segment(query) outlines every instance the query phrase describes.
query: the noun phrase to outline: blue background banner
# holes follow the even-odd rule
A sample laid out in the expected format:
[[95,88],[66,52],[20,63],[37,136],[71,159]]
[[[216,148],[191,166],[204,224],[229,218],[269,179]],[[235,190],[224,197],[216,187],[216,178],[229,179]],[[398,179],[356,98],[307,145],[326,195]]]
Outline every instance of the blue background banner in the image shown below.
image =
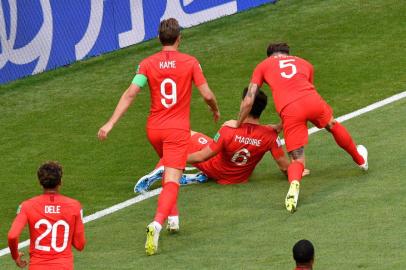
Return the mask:
[[161,20],[171,17],[177,18],[183,28],[189,27],[224,16],[229,15],[264,4],[277,2],[274,0],[53,0],[1,0],[0,5],[0,85],[19,78],[59,67],[89,57],[126,47],[153,38],[157,37],[157,29]]

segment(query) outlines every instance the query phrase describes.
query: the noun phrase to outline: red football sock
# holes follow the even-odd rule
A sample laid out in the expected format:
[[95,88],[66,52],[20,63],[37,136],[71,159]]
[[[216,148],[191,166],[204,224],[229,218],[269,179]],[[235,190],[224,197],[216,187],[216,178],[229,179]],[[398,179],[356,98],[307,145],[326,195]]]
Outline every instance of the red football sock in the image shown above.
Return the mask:
[[304,170],[304,166],[302,162],[294,160],[296,161],[292,161],[290,165],[288,167],[288,180],[290,184],[293,180],[301,181],[303,172]]
[[172,208],[169,214],[169,216],[179,216],[179,212],[177,206],[177,204],[175,204]]
[[363,164],[365,162],[363,158],[358,152],[356,148],[356,146],[351,137],[349,133],[344,126],[337,122],[334,125],[331,129],[331,132],[337,144],[342,148],[348,153],[349,153],[355,162],[359,165]]
[[154,220],[162,225],[174,206],[176,206],[177,197],[179,189],[179,184],[178,184],[174,182],[166,182],[163,186],[163,188],[159,196],[158,201],[158,205],[156,213]]

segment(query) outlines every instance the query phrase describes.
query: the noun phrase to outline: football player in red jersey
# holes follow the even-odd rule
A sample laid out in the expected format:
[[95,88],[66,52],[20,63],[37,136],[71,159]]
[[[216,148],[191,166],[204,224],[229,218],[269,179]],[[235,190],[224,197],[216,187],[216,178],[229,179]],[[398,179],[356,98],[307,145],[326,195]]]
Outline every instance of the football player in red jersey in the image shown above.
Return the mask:
[[[280,170],[286,174],[290,163],[284,152],[276,131],[271,125],[260,125],[260,117],[267,104],[267,95],[261,90],[259,90],[248,116],[239,128],[232,128],[224,126],[220,129],[214,139],[200,133],[192,131],[188,152],[188,162],[203,172],[203,174],[184,174],[181,180],[181,184],[186,184],[207,181],[207,177],[213,179],[220,184],[235,184],[247,182],[250,176],[261,159],[267,152],[271,153]],[[134,190],[137,192],[145,192],[152,184],[160,179],[163,171],[160,160],[155,170],[140,179],[135,186]],[[173,232],[179,230],[179,216],[178,211],[175,207],[169,215],[167,229]],[[246,96],[248,88],[245,88],[243,92],[243,98]],[[309,174],[308,169],[303,174]]]
[[314,72],[313,67],[310,63],[303,59],[298,57],[289,55],[289,46],[285,43],[270,44],[267,50],[267,58],[259,64],[258,64],[253,73],[247,96],[242,101],[238,120],[235,122],[229,122],[228,126],[237,127],[241,125],[251,109],[258,88],[265,82],[270,86],[273,96],[275,107],[281,118],[286,146],[292,161],[288,169],[288,178],[290,183],[290,187],[285,200],[286,209],[292,213],[296,210],[299,192],[300,183],[305,165],[304,147],[308,141],[307,121],[309,121],[319,128],[326,128],[333,136],[337,144],[347,152],[361,169],[368,170],[367,154],[367,149],[361,145],[356,146],[346,128],[334,119],[332,109],[322,98],[316,90],[313,84],[313,76]]
[[78,250],[82,251],[86,243],[85,239],[81,205],[78,201],[62,195],[59,192],[61,184],[62,172],[62,167],[56,162],[51,161],[43,164],[37,171],[38,179],[44,191],[42,195],[37,196],[25,201],[20,205],[15,219],[8,234],[8,243],[12,258],[14,259],[18,267],[23,268],[28,264],[22,258],[24,254],[18,251],[18,243],[19,237],[24,227],[28,222],[30,235],[30,255],[29,270],[70,270],[74,269],[72,245]]
[[[281,170],[286,173],[289,163],[278,137],[277,133],[271,125],[261,125],[259,121],[261,113],[265,108],[267,104],[267,95],[261,90],[259,90],[248,116],[240,126],[236,129],[225,126],[221,127],[214,139],[204,137],[208,142],[206,146],[202,147],[197,142],[204,138],[199,133],[192,135],[192,143],[194,142],[195,149],[191,149],[191,153],[188,157],[188,162],[205,173],[210,178],[214,179],[220,184],[234,184],[246,182],[265,153],[270,152]],[[246,88],[243,93],[243,97],[245,97],[248,89]]]
[[154,221],[147,226],[147,238],[145,246],[147,256],[157,253],[159,236],[163,223],[176,203],[179,186],[179,181],[186,164],[187,152],[190,136],[190,105],[192,86],[192,81],[198,89],[205,102],[210,106],[215,122],[219,119],[220,115],[215,96],[208,86],[200,65],[196,58],[178,51],[181,37],[180,32],[180,27],[176,19],[170,18],[161,22],[159,28],[159,39],[163,47],[161,51],[143,60],[138,67],[137,72],[131,84],[122,96],[112,116],[105,125],[100,128],[98,135],[100,140],[106,139],[108,134],[115,124],[127,110],[140,90],[148,82],[150,90],[151,102],[150,114],[147,123],[147,136],[158,155],[162,158],[165,169],[163,189],[159,196],[157,209]]

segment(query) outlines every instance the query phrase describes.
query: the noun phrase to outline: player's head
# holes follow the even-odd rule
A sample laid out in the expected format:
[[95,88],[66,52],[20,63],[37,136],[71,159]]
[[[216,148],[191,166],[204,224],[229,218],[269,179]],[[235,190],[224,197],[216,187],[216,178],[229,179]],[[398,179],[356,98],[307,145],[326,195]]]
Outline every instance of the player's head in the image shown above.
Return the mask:
[[[249,115],[256,119],[260,118],[261,115],[263,111],[266,107],[267,106],[268,98],[266,94],[260,89],[258,89],[251,111],[250,110]],[[248,87],[244,88],[242,98],[243,100],[247,94],[248,90]]]
[[268,57],[275,53],[281,53],[289,55],[289,51],[290,49],[287,43],[272,43],[268,46],[267,51],[267,55]]
[[293,249],[293,253],[294,261],[295,259],[297,265],[302,265],[306,264],[308,265],[312,265],[314,260],[314,248],[311,242],[307,240],[304,239],[299,241],[294,245]]
[[38,179],[41,185],[44,189],[54,189],[58,187],[61,183],[62,174],[63,174],[62,170],[62,166],[57,162],[55,161],[48,161],[46,162],[40,166],[37,172]]
[[160,23],[159,30],[159,39],[162,45],[165,46],[169,46],[173,45],[179,40],[180,36],[180,27],[178,21],[174,18],[171,18],[164,20]]

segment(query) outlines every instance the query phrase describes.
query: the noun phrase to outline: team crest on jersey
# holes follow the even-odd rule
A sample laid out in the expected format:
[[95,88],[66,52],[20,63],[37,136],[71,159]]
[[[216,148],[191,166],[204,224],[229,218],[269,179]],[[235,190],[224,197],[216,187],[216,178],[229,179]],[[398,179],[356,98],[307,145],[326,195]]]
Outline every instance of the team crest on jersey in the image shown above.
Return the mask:
[[204,144],[203,145],[208,143],[207,139],[206,139],[203,137],[199,137],[198,141],[199,141],[200,144]]
[[220,139],[220,134],[221,133],[217,132],[213,140],[216,142],[218,142],[219,137]]
[[19,205],[17,209],[17,212],[15,213],[19,214],[21,211],[21,205]]

